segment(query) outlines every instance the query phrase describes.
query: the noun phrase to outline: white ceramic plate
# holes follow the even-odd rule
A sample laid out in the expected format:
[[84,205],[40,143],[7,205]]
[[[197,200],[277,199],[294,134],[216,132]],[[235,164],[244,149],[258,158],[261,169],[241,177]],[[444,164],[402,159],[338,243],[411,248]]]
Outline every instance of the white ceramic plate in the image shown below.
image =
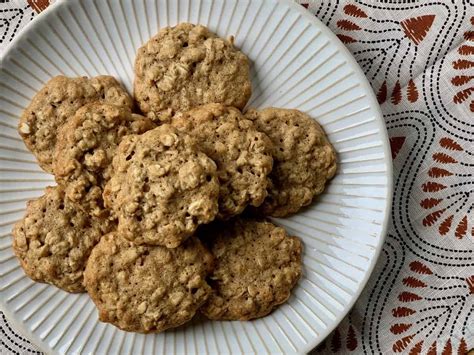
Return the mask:
[[[14,325],[44,351],[54,353],[101,353],[148,354],[152,351],[162,353],[277,353],[307,352],[317,345],[342,319],[354,303],[370,276],[384,240],[391,202],[392,185],[390,152],[385,128],[380,110],[369,85],[357,64],[337,38],[310,13],[290,1],[148,0],[137,1],[125,0],[101,1],[82,0],[59,2],[43,13],[22,32],[3,56],[0,77],[0,307]],[[277,106],[305,110],[322,124],[338,153],[340,169],[326,191],[311,207],[291,218],[278,221],[291,233],[300,236],[304,242],[304,274],[288,302],[265,318],[249,322],[196,322],[176,330],[154,335],[127,333],[97,321],[96,309],[86,294],[72,295],[47,285],[33,282],[24,275],[11,249],[11,231],[13,223],[22,217],[27,200],[41,195],[44,187],[53,183],[53,178],[41,170],[25,147],[16,130],[18,118],[37,90],[54,75],[63,74],[73,76],[109,74],[119,78],[130,90],[133,76],[132,66],[137,48],[162,27],[184,21],[203,24],[221,36],[235,35],[237,45],[253,61],[252,78],[254,92],[249,105],[258,107]]]

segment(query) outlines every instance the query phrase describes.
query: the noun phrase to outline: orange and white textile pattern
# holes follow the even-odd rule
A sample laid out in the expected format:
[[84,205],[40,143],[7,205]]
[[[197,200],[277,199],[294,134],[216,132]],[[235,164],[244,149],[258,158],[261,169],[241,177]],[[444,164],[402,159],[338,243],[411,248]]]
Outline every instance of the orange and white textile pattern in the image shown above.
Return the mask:
[[464,1],[298,1],[333,30],[355,57],[367,76],[382,108],[390,139],[394,169],[394,189],[391,224],[379,262],[363,294],[347,317],[313,353],[341,353],[466,354],[474,345],[474,2]]
[[[355,57],[366,74],[379,100],[389,132],[395,176],[393,207],[389,233],[378,264],[364,292],[350,313],[336,329],[313,353],[362,354],[398,353],[409,354],[467,354],[474,346],[474,2],[470,0],[438,0],[426,1],[386,0],[382,1],[358,0],[347,1],[337,0],[312,1],[296,0],[332,29]],[[0,51],[15,37],[22,27],[48,6],[51,0],[0,0]],[[16,332],[0,313],[0,353],[37,353],[35,347]]]

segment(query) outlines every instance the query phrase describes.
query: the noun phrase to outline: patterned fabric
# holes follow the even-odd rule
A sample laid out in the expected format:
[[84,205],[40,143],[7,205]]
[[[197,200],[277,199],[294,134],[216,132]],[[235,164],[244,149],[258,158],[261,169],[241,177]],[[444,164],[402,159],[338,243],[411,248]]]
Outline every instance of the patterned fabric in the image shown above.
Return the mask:
[[[331,28],[354,55],[369,79],[381,105],[389,133],[394,165],[394,194],[392,219],[383,252],[371,279],[352,311],[329,337],[313,353],[348,353],[465,354],[474,347],[474,73],[474,2],[466,0],[412,1],[403,0],[315,1],[296,0]],[[28,21],[48,5],[49,0],[0,0],[0,50],[4,47]],[[33,353],[37,351],[29,342],[14,331],[2,314],[0,318],[1,340],[0,353]]]
[[353,54],[366,74],[381,105],[389,133],[394,167],[394,195],[391,225],[381,257],[371,279],[357,303],[348,316],[314,353],[351,353],[466,354],[474,345],[474,85],[474,3],[466,1],[364,1],[300,2],[332,29]]
[[31,21],[32,21],[36,13],[27,1],[19,0],[0,0],[0,52],[3,52],[7,44],[17,35],[18,31]]

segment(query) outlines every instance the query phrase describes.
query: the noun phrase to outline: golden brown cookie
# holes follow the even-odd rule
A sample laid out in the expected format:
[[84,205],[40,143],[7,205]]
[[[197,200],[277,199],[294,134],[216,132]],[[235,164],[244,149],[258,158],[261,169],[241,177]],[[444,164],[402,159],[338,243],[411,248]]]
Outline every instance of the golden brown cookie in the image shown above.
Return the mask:
[[186,132],[196,139],[199,148],[207,155],[216,162],[220,186],[219,199],[219,209],[218,218],[226,219],[241,213],[247,205],[258,206],[263,202],[267,194],[268,176],[272,168],[273,160],[271,154],[272,145],[270,139],[264,134],[256,130],[252,122],[244,118],[239,110],[219,104],[207,104],[194,109],[183,114],[176,115],[172,120],[172,124],[180,130]]
[[57,182],[66,186],[66,195],[72,200],[87,208],[93,215],[101,215],[105,212],[102,199],[102,190],[111,175],[112,169],[111,163],[120,142],[124,136],[131,134],[140,134],[154,127],[153,123],[145,117],[132,113],[128,108],[100,103],[93,103],[84,106],[59,130],[53,166],[55,177]]
[[243,109],[251,95],[251,83],[249,77],[249,60],[243,53],[236,49],[231,41],[219,38],[204,26],[182,23],[174,27],[167,27],[161,30],[138,50],[135,65],[134,95],[143,113],[155,121],[167,121],[175,112],[188,110],[199,105],[215,102]]
[[176,247],[193,234],[198,225],[212,221],[217,213],[219,185],[216,174],[216,165],[210,158],[197,149],[191,137],[175,129],[166,123],[140,136],[134,135],[124,138],[117,151],[113,163],[114,174],[104,190],[105,205],[113,210],[119,221],[119,233],[138,244],[154,244],[172,248]]
[[301,275],[301,243],[298,237],[289,237],[283,228],[278,227],[268,221],[249,219],[237,218],[225,223],[218,223],[201,230],[200,237],[209,247],[215,258],[215,268],[207,280],[214,291],[200,311],[209,318],[217,320],[247,320],[262,317],[271,312],[275,307],[288,299],[291,291]]
[[169,328],[176,327],[190,320],[208,297],[211,290],[205,279],[207,275],[212,269],[213,258],[196,237],[191,237],[180,246],[173,249],[157,246],[139,246],[123,238],[116,231],[103,237],[97,246],[93,249],[87,265],[84,277],[87,291],[99,310],[99,319],[104,322],[109,322],[123,330],[146,333],[163,331]]
[[69,292],[84,292],[83,279],[83,272],[88,258],[92,249],[102,236],[110,231],[115,226],[108,221],[91,217],[74,203],[65,198],[64,188],[58,187],[46,187],[44,195],[37,199],[28,202],[25,217],[15,224],[13,231],[13,249],[27,275],[33,280],[51,284]]
[[267,134],[273,143],[273,155],[274,163],[273,170],[270,176],[271,182],[268,192],[268,196],[258,210],[262,214],[277,217],[283,217],[296,212],[301,208],[310,204],[315,196],[323,192],[326,182],[335,175],[337,166],[336,161],[336,153],[319,124],[309,116],[297,110],[274,108],[269,108],[262,110],[249,110],[244,116],[253,121],[257,129]]
[[48,172],[52,172],[52,163],[56,142],[58,129],[73,116],[78,109],[85,104],[98,101],[132,108],[132,101],[126,91],[117,80],[110,76],[101,76],[90,78],[84,77],[70,78],[63,76],[56,76],[47,82],[43,88],[34,96],[30,104],[23,113],[19,121],[18,130],[28,148],[36,157],[41,167]]

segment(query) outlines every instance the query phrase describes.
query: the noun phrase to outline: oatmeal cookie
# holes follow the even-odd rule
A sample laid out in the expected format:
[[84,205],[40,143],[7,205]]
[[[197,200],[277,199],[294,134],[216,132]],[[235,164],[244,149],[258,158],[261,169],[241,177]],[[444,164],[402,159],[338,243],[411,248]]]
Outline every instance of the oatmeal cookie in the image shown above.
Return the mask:
[[273,143],[273,155],[274,163],[273,170],[270,176],[271,182],[268,192],[268,196],[259,208],[260,213],[277,217],[283,217],[296,212],[301,208],[310,204],[315,196],[323,192],[326,182],[336,174],[336,153],[319,124],[309,116],[297,110],[274,108],[269,108],[259,111],[250,109],[244,116],[253,121],[257,129],[267,134]]
[[251,83],[249,77],[249,62],[247,57],[234,47],[232,40],[226,40],[219,38],[204,26],[182,23],[174,27],[168,27],[161,30],[138,50],[135,65],[134,95],[143,113],[153,120],[162,121],[167,121],[173,113],[180,111],[186,111],[198,105],[215,102],[243,109],[251,95]]
[[66,186],[66,193],[68,198],[85,206],[95,215],[102,215],[104,211],[102,197],[102,190],[112,173],[111,163],[120,142],[124,136],[131,134],[140,134],[154,127],[153,123],[145,117],[132,113],[126,108],[118,106],[100,103],[91,103],[78,110],[74,117],[65,124],[59,130],[53,165],[54,174],[57,182]]
[[65,198],[63,187],[56,187],[46,187],[44,195],[37,199],[28,202],[25,217],[15,224],[13,231],[13,249],[27,275],[32,279],[39,282],[49,283],[69,292],[84,292],[83,279],[83,272],[92,249],[104,234],[109,233],[114,226],[107,220],[92,218],[74,203]]
[[301,273],[301,243],[298,237],[289,237],[283,228],[278,227],[268,221],[249,219],[237,218],[225,224],[216,224],[204,229],[200,235],[210,249],[215,258],[215,268],[209,277],[209,283],[214,291],[201,309],[202,313],[210,319],[221,320],[247,320],[262,317],[268,314],[278,305],[286,301],[290,297],[290,292],[300,277]]
[[197,149],[191,137],[176,130],[167,123],[140,136],[134,135],[124,138],[120,145],[113,162],[114,174],[104,190],[105,205],[114,211],[119,221],[119,233],[138,244],[152,244],[165,246],[171,248],[177,247],[184,240],[193,234],[198,225],[212,221],[217,213],[219,185],[216,173],[216,165],[210,158]]
[[218,217],[224,220],[241,213],[247,205],[258,206],[263,202],[267,194],[268,176],[272,168],[273,160],[271,154],[272,145],[270,139],[263,133],[257,131],[252,122],[244,118],[239,110],[219,104],[207,104],[182,114],[177,114],[172,120],[172,125],[189,134],[196,139],[199,147],[203,152],[216,162],[220,186],[219,199],[219,210]]
[[51,173],[53,157],[56,144],[58,129],[75,114],[78,109],[85,104],[98,101],[132,108],[132,100],[117,80],[110,76],[99,76],[91,78],[84,77],[70,78],[63,76],[56,76],[47,82],[43,88],[34,96],[30,104],[23,113],[19,121],[18,130],[28,148],[36,157],[41,167],[46,171]]
[[103,237],[99,243],[93,250],[87,264],[84,278],[87,291],[98,308],[100,321],[111,323],[123,330],[143,333],[160,332],[172,327],[176,327],[190,320],[198,309],[207,299],[211,290],[205,279],[207,275],[212,269],[213,257],[203,246],[196,237],[191,237],[178,247],[171,249],[160,246],[139,246],[125,239],[117,231]]

